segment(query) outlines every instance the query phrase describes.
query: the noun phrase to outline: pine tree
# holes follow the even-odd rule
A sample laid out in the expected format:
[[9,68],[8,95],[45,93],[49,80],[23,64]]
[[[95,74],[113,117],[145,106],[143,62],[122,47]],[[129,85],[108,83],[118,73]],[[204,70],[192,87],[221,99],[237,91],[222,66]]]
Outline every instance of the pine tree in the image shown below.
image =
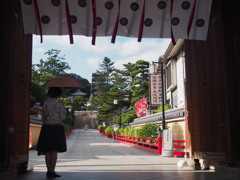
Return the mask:
[[96,72],[100,75],[96,77],[96,86],[99,92],[100,93],[107,92],[111,89],[112,85],[112,73],[113,73],[115,69],[113,65],[114,65],[114,61],[113,63],[110,58],[106,57],[103,60],[102,64],[100,64],[100,71],[98,71]]
[[132,75],[134,79],[131,87],[132,93],[132,97],[133,97],[131,102],[134,103],[144,97],[148,97],[148,74],[149,62],[142,60],[138,60],[134,65],[132,69],[131,75]]

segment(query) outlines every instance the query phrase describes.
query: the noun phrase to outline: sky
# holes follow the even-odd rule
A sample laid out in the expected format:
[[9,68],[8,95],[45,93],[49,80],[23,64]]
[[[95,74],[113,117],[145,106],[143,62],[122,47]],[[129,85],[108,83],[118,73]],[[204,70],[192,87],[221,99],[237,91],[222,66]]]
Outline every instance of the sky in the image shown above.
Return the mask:
[[137,38],[133,38],[121,37],[117,36],[116,39],[115,44],[111,44],[111,37],[97,37],[95,46],[91,44],[93,38],[82,36],[74,36],[74,44],[70,44],[69,36],[43,36],[43,43],[40,43],[40,36],[33,35],[33,51],[32,58],[33,64],[39,63],[40,59],[46,60],[48,56],[43,54],[49,50],[54,49],[61,50],[60,57],[65,57],[65,62],[67,62],[71,69],[66,71],[68,73],[74,73],[86,79],[91,83],[91,79],[92,73],[96,72],[105,57],[110,58],[114,63],[114,67],[119,69],[123,69],[123,64],[127,64],[129,62],[134,63],[138,60],[143,60],[148,61],[152,64],[152,61],[157,61],[160,56],[164,54],[171,41],[170,39],[157,39],[143,38],[141,42],[137,42]]

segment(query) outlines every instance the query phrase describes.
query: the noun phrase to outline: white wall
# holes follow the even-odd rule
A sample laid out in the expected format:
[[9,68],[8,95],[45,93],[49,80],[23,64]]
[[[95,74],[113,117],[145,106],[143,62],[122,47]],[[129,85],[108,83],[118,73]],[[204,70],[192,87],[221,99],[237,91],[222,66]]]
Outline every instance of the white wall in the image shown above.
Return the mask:
[[178,107],[183,107],[185,104],[185,91],[184,93],[185,89],[184,86],[185,70],[185,64],[184,66],[185,61],[184,57],[180,57],[177,61],[176,63],[177,75],[177,89],[178,103]]

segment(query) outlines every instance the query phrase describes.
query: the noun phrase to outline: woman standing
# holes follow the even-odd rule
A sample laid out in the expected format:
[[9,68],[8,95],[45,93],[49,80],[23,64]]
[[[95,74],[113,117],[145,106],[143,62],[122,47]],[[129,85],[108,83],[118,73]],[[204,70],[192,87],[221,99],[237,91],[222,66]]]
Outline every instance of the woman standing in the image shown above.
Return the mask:
[[65,110],[63,102],[59,101],[58,98],[62,93],[61,89],[57,87],[50,87],[48,91],[48,95],[49,97],[48,99],[44,101],[43,106],[42,118],[43,122],[43,126],[42,126],[38,142],[36,149],[38,151],[38,155],[45,155],[45,159],[47,168],[47,171],[46,176],[49,178],[61,177],[61,176],[55,173],[55,168],[57,160],[57,153],[60,152],[67,152],[66,141],[64,132],[64,128],[62,120],[64,120],[66,115],[66,110]]

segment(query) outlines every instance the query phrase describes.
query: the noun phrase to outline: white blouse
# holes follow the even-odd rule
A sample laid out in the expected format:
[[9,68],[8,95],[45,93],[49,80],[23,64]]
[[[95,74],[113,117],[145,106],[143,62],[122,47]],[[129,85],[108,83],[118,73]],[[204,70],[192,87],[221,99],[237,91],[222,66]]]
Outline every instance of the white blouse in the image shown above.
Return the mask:
[[44,126],[45,125],[59,125],[57,124],[63,125],[63,122],[61,122],[65,119],[66,115],[66,110],[65,110],[63,102],[62,102],[55,98],[48,98],[48,99],[44,101],[43,106],[43,112],[42,117]]

